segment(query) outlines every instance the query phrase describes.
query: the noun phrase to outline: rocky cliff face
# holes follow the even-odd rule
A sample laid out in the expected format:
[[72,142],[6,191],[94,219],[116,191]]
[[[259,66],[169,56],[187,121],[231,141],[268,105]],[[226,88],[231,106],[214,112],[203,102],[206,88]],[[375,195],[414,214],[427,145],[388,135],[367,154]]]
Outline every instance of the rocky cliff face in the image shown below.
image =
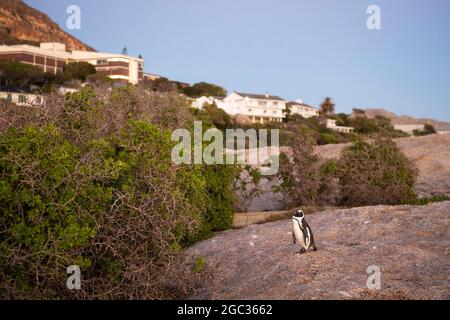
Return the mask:
[[[207,265],[212,269],[213,279],[209,284],[203,283],[202,288],[192,295],[192,299],[206,298],[211,299],[450,299],[450,202],[441,202],[423,206],[379,206],[325,211],[308,215],[306,218],[313,231],[318,251],[299,255],[299,246],[292,243],[292,228],[290,219],[223,232],[212,238],[195,244],[184,253],[191,265],[200,256],[204,257]],[[381,273],[381,288],[373,290],[366,286],[369,275],[368,266],[379,266]]]
[[54,22],[46,15],[22,2],[21,0],[0,0],[0,44],[28,44],[37,45],[41,42],[60,42],[66,44],[67,50],[75,50],[94,51],[94,49],[88,46],[72,36],[65,32]]

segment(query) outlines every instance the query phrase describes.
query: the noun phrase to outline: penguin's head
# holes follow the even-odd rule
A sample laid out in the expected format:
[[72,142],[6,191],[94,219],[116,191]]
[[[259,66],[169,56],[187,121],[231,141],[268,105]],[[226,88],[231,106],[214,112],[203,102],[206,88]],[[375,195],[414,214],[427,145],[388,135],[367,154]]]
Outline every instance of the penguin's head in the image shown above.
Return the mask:
[[300,218],[304,218],[304,213],[303,211],[299,209],[300,210],[296,210],[294,214],[294,217]]

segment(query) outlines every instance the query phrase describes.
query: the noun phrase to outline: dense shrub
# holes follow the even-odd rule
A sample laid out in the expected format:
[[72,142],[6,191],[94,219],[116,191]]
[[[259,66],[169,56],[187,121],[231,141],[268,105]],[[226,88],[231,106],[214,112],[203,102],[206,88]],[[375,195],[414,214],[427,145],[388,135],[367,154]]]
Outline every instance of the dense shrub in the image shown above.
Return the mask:
[[413,133],[416,136],[422,136],[431,134],[435,134],[437,133],[435,129],[432,125],[428,124],[425,124],[424,129],[425,130],[414,130]]
[[200,230],[186,239],[186,243],[189,244],[205,239],[213,235],[214,232],[229,229],[233,226],[234,208],[236,200],[233,189],[233,185],[238,171],[238,167],[230,165],[205,165],[203,168],[203,174],[205,179],[207,196],[206,211],[202,217]]
[[176,83],[164,77],[163,77],[152,80],[148,80],[144,81],[144,85],[149,89],[155,92],[174,92],[178,91],[178,87]]
[[96,70],[95,67],[91,64],[87,62],[73,62],[71,63],[65,64],[63,68],[63,76],[65,80],[73,80],[71,79],[77,80],[86,81],[89,75],[96,74]]
[[191,111],[196,119],[203,122],[214,125],[217,128],[223,131],[226,129],[233,129],[233,121],[231,116],[222,109],[217,107],[216,105],[205,105],[202,110],[191,108]]
[[303,126],[300,129],[291,146],[292,152],[292,158],[285,154],[280,155],[280,176],[282,183],[276,190],[284,193],[286,207],[291,208],[297,206],[334,204],[336,197],[336,183],[334,179],[335,170],[332,163],[326,162],[324,163],[320,162],[318,156],[314,154],[314,147],[315,143],[310,131],[308,128]]
[[433,195],[433,196],[421,198],[416,198],[412,200],[407,201],[406,204],[413,205],[425,205],[436,202],[449,201],[450,201],[450,197],[446,195]]
[[94,85],[103,85],[101,84],[112,85],[114,82],[114,80],[107,76],[107,75],[95,73],[96,74],[89,74],[86,79],[87,82]]
[[199,82],[201,83],[195,83],[194,85],[183,88],[180,89],[180,92],[191,98],[197,98],[203,96],[217,96],[224,97],[228,94],[227,93],[225,89],[219,86],[212,84],[204,82]]
[[357,141],[350,146],[344,149],[338,164],[337,173],[339,180],[341,199],[341,204],[346,205],[354,205],[397,204],[413,200],[416,197],[414,188],[414,184],[417,174],[416,170],[413,165],[392,140],[378,139],[371,144],[361,141]]
[[[8,104],[2,105],[4,120],[0,128],[0,296],[4,298],[179,298],[186,294],[196,276],[192,274],[193,268],[184,269],[176,264],[177,253],[187,239],[200,239],[213,231],[228,228],[231,222],[233,202],[230,191],[233,174],[230,168],[195,165],[174,165],[170,159],[173,143],[170,139],[172,128],[190,128],[193,119],[187,108],[188,103],[176,94],[152,94],[140,88],[127,87],[113,90],[85,88],[79,92],[65,96],[49,96],[44,106],[18,108]],[[66,287],[66,268],[71,265],[80,265],[82,274],[82,290],[69,291]]]
[[394,127],[389,119],[383,116],[378,115],[374,118],[368,118],[365,116],[357,116],[354,118],[347,118],[346,124],[355,128],[355,132],[363,135],[372,136],[381,136],[387,138],[407,137],[407,134],[400,131],[394,129]]
[[36,66],[31,65],[18,62],[4,61],[0,61],[0,85],[8,87],[23,89],[21,88],[27,88],[32,85],[43,87],[47,84],[55,82],[55,75],[50,73],[45,72],[40,68]]
[[[338,132],[330,129],[325,126],[326,118],[322,116],[318,117],[313,117],[306,119],[299,115],[295,114],[290,116],[288,121],[283,129],[281,133],[281,137],[282,145],[287,145],[291,144],[297,133],[299,127],[303,126],[308,128],[311,135],[317,145],[333,144],[340,143],[346,143],[352,141],[354,138],[354,134],[344,133]],[[333,115],[329,118],[339,119],[337,115]]]

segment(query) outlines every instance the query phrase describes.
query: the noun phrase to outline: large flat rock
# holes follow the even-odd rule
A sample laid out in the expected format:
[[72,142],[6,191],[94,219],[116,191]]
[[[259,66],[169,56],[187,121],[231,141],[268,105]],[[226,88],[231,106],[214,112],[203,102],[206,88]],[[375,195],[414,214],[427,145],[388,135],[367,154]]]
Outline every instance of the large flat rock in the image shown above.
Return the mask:
[[[394,298],[415,299],[450,299],[450,202],[442,202],[423,206],[379,206],[325,211],[307,216],[307,220],[313,229],[319,251],[298,255],[299,247],[292,243],[290,219],[223,232],[212,238],[190,247],[185,253],[188,260],[202,255],[214,271],[214,281],[197,291],[191,298],[224,299],[390,299]],[[370,290],[365,286],[368,278],[367,268],[372,265],[380,266],[381,272],[381,290]]]

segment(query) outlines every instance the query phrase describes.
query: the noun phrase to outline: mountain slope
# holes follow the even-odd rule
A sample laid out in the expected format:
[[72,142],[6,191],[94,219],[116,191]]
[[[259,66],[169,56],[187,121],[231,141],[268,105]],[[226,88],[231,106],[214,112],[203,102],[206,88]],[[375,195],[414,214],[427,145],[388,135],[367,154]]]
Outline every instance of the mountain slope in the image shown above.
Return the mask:
[[31,7],[19,0],[0,0],[0,44],[5,44],[9,45],[16,44],[28,44],[37,45],[41,42],[58,42],[65,43],[68,50],[74,50],[93,51],[95,50],[64,31],[45,14]]
[[[291,220],[280,221],[222,232],[212,238],[196,244],[188,249],[185,254],[190,265],[198,257],[203,256],[208,266],[212,268],[213,282],[208,284],[204,283],[202,288],[192,295],[192,299],[206,298],[225,299],[450,299],[450,284],[448,276],[450,271],[450,202],[441,202],[423,206],[381,206],[346,209],[334,209],[308,215],[307,220],[314,233],[318,251],[299,255],[299,246],[292,243]],[[370,290],[365,286],[369,276],[366,269],[374,264],[381,269],[381,290]]]

